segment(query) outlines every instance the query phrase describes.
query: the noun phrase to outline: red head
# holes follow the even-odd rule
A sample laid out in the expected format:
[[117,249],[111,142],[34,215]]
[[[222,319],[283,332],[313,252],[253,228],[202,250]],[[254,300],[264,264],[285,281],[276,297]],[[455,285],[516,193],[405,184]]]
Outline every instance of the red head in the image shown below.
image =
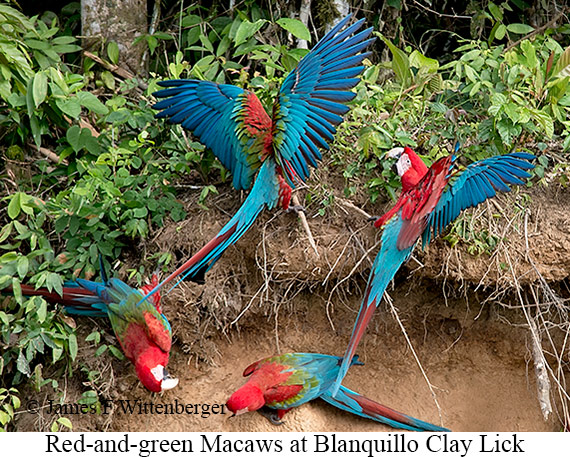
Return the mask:
[[234,392],[226,403],[228,409],[234,413],[234,415],[238,415],[244,413],[257,410],[265,405],[265,401],[263,393],[260,387],[253,383],[248,382],[235,392]]
[[395,148],[387,152],[387,155],[392,158],[397,158],[396,167],[402,183],[402,189],[404,192],[416,186],[423,176],[427,173],[428,169],[422,160],[414,153],[412,149],[407,146],[403,148]]
[[174,388],[178,383],[178,379],[171,377],[166,369],[168,363],[169,353],[165,352],[155,345],[150,345],[145,351],[141,352],[134,362],[137,376],[144,386],[149,390],[153,392],[159,392]]

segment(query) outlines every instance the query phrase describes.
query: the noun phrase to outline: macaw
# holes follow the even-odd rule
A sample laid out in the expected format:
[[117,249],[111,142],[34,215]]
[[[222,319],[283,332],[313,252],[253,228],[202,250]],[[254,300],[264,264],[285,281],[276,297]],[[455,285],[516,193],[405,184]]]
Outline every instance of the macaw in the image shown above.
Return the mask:
[[81,279],[64,282],[62,296],[45,288],[36,289],[28,285],[21,285],[22,294],[28,296],[41,296],[49,302],[62,304],[68,314],[98,317],[108,317],[125,356],[134,364],[137,377],[149,391],[158,392],[174,388],[178,383],[178,379],[172,378],[166,369],[168,363],[172,337],[170,324],[162,312],[160,304],[160,293],[155,293],[146,300],[142,299],[158,282],[158,278],[153,274],[151,283],[145,285],[138,290],[132,288],[117,278],[108,279],[102,268],[102,283]]
[[[313,353],[287,353],[257,361],[246,368],[242,376],[249,377],[246,383],[231,395],[226,404],[229,410],[236,415],[252,411],[258,411],[276,425],[282,424],[281,420],[287,411],[315,399],[319,398],[341,409],[365,418],[373,420],[392,427],[415,431],[450,431],[444,428],[436,426],[395,411],[342,386],[336,397],[332,396],[330,389],[337,375],[342,359],[336,356]],[[358,355],[351,358],[351,365],[364,365],[358,359]]]
[[221,162],[233,175],[233,185],[237,190],[252,188],[243,205],[213,239],[151,291],[153,293],[172,279],[183,273],[183,277],[202,283],[204,276],[226,249],[241,237],[264,208],[272,209],[279,205],[287,211],[295,182],[305,182],[309,176],[309,166],[315,167],[322,156],[318,148],[327,149],[342,118],[349,108],[344,105],[357,95],[350,90],[359,82],[358,76],[364,68],[360,63],[371,53],[362,51],[375,39],[368,39],[372,28],[356,33],[361,27],[363,19],[345,28],[351,18],[350,14],[328,32],[285,78],[269,116],[254,92],[231,85],[197,80],[170,80],[158,82],[165,89],[155,92],[155,97],[164,98],[152,107],[161,111],[155,116],[180,125],[192,132],[201,142],[211,149]]
[[462,210],[475,206],[496,195],[496,191],[510,192],[509,184],[524,185],[523,179],[531,177],[526,171],[535,167],[529,162],[535,158],[532,154],[517,152],[499,156],[494,156],[471,164],[462,170],[458,167],[455,155],[449,155],[439,159],[428,169],[422,160],[409,147],[393,149],[388,153],[389,157],[397,159],[396,166],[402,185],[402,191],[394,207],[376,220],[375,227],[383,229],[381,248],[373,264],[364,297],[338,376],[332,389],[333,395],[337,394],[361,338],[390,281],[404,262],[409,258],[417,241],[421,236],[424,246],[445,229],[448,224],[457,218]]

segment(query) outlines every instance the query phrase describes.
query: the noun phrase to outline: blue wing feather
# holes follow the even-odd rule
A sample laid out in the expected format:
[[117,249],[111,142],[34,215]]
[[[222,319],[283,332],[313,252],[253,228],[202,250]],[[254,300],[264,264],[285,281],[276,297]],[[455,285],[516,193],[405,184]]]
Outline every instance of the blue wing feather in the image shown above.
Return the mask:
[[359,64],[370,54],[361,52],[374,40],[369,38],[372,29],[367,29],[355,34],[362,26],[363,19],[345,28],[352,16],[347,16],[319,41],[315,46],[286,77],[280,90],[278,101],[274,108],[274,148],[278,163],[287,163],[291,167],[283,166],[288,183],[293,185],[296,178],[306,180],[309,175],[309,165],[314,167],[322,155],[314,150],[319,148],[327,149],[328,142],[332,141],[337,126],[348,109],[344,104],[352,100],[356,94],[350,91],[358,82],[357,76],[365,68]]
[[510,191],[509,184],[525,185],[521,178],[527,178],[531,175],[526,171],[535,167],[531,162],[535,157],[531,154],[519,152],[505,155],[491,157],[471,164],[460,173],[452,177],[434,210],[429,217],[428,224],[422,236],[424,246],[436,237],[450,222],[457,218],[462,210],[472,207],[496,195],[496,191]]
[[254,155],[251,147],[256,138],[248,134],[245,129],[241,129],[237,118],[245,103],[248,92],[236,86],[224,84],[219,85],[210,81],[188,80],[167,80],[157,83],[161,86],[166,88],[155,93],[155,97],[163,99],[156,103],[152,108],[163,111],[157,113],[156,118],[166,118],[171,123],[178,123],[190,131],[205,145],[211,149],[225,167],[229,169],[233,176],[233,184],[236,189],[248,189],[251,185],[255,173],[260,165],[260,159]]

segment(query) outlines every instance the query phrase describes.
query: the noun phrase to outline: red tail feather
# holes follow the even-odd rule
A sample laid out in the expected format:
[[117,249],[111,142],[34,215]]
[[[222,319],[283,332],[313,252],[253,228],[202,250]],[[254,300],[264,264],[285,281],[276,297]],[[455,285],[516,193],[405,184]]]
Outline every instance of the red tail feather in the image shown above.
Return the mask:
[[[95,294],[86,289],[78,287],[63,287],[63,295],[59,295],[58,293],[53,291],[51,292],[44,288],[35,289],[33,286],[22,284],[21,287],[23,296],[41,296],[47,301],[52,304],[73,305],[78,304],[77,297],[94,297]],[[12,294],[12,288],[10,287],[5,289]]]

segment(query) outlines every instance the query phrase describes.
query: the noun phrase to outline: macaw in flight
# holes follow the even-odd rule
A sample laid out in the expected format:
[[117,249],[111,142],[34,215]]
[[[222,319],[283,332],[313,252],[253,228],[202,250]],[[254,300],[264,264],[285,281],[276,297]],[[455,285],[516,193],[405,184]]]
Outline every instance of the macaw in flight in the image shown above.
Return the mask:
[[[397,159],[396,167],[402,183],[402,191],[394,207],[376,220],[375,227],[384,229],[381,239],[382,245],[372,267],[364,297],[342,364],[332,390],[333,396],[338,394],[341,383],[348,370],[352,358],[370,320],[383,295],[388,284],[403,263],[408,259],[421,236],[424,247],[460,215],[462,210],[475,206],[496,195],[496,191],[510,192],[509,185],[524,185],[524,180],[531,176],[526,170],[534,168],[530,162],[536,157],[532,154],[517,152],[499,156],[494,156],[471,164],[462,170],[457,166],[455,155],[449,155],[439,159],[428,169],[420,157],[415,154],[411,148],[395,148],[388,152],[389,157]],[[457,142],[455,150],[456,153],[459,146]]]
[[[341,385],[336,397],[332,397],[330,389],[337,375],[342,359],[336,356],[313,353],[288,353],[260,360],[248,366],[242,375],[249,378],[245,384],[232,394],[227,402],[228,409],[236,415],[252,411],[258,411],[276,425],[281,425],[284,414],[291,409],[317,398],[321,399],[345,411],[396,428],[414,431],[450,431],[445,429],[411,417],[379,404]],[[363,365],[355,355],[351,360],[351,365]]]
[[174,388],[178,383],[178,379],[172,378],[166,369],[169,359],[172,338],[170,324],[162,312],[160,304],[160,293],[155,293],[145,300],[143,298],[158,282],[157,275],[153,274],[151,283],[138,290],[132,288],[117,278],[108,279],[101,262],[102,283],[80,279],[64,282],[62,296],[45,288],[36,289],[28,285],[21,285],[22,294],[28,296],[40,296],[50,303],[63,305],[67,314],[109,318],[112,327],[126,357],[134,364],[137,377],[149,391],[158,392]]
[[357,95],[350,90],[359,82],[358,76],[364,68],[360,63],[371,53],[362,51],[375,39],[368,39],[372,28],[356,33],[362,25],[363,19],[349,26],[350,14],[328,32],[285,78],[269,116],[254,92],[231,85],[197,80],[169,80],[158,83],[166,88],[153,94],[162,99],[152,107],[162,111],[156,115],[189,130],[205,145],[211,149],[221,162],[233,175],[233,184],[236,189],[252,189],[238,211],[214,238],[149,293],[154,293],[163,285],[179,275],[200,283],[204,281],[204,276],[226,249],[242,236],[264,208],[272,209],[278,205],[287,210],[295,183],[306,181],[309,176],[309,166],[315,167],[322,156],[318,148],[327,149],[342,118],[349,108],[344,105]]

